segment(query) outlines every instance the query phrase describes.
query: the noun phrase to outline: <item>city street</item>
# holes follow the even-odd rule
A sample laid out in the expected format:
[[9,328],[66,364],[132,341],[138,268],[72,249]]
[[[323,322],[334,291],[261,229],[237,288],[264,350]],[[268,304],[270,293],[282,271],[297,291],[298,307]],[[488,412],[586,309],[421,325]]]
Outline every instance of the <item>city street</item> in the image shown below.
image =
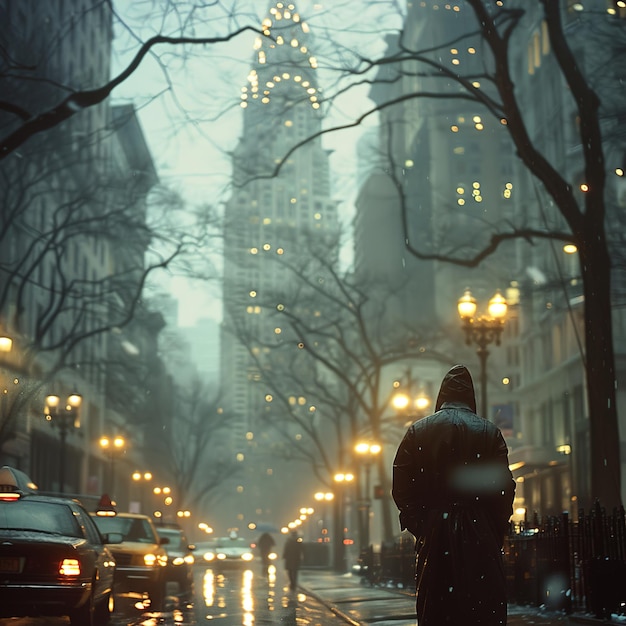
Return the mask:
[[[301,570],[298,590],[294,594],[287,589],[285,573],[279,568],[278,573],[266,579],[254,568],[250,570],[232,570],[219,575],[208,569],[198,566],[196,573],[194,602],[185,605],[173,593],[169,596],[167,610],[161,613],[153,612],[141,603],[141,597],[118,597],[115,612],[109,626],[189,626],[216,622],[224,626],[280,625],[285,626],[336,626],[340,624],[355,626],[370,624],[381,626],[415,626],[414,597],[408,592],[402,590],[367,586],[361,583],[358,577],[349,574],[341,575],[321,570]],[[564,626],[568,624],[595,624],[596,620],[546,611],[540,608],[513,606],[508,610],[508,626]],[[60,626],[69,624],[68,618],[54,620],[16,619],[0,620],[0,626]]]
[[[181,602],[172,587],[165,612],[152,612],[147,602],[144,606],[140,595],[126,594],[116,597],[116,608],[109,626],[145,626],[168,625],[187,626],[204,624],[209,622],[229,626],[241,625],[246,626],[259,625],[304,626],[308,625],[331,626],[345,624],[345,620],[329,609],[319,600],[300,589],[296,592],[289,592],[286,575],[282,570],[266,579],[258,573],[257,567],[251,570],[235,569],[218,574],[204,567],[197,567],[195,579],[195,598],[193,604]],[[18,618],[0,619],[0,626],[60,626],[69,624],[69,618]]]

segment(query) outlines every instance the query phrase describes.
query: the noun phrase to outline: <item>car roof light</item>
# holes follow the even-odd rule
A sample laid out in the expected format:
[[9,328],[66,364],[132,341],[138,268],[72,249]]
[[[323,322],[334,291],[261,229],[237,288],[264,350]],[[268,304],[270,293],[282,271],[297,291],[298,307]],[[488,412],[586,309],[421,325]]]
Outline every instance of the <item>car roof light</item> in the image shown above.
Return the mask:
[[96,510],[96,515],[102,517],[112,517],[117,515],[116,509],[109,495],[103,493],[99,500],[97,509]]
[[18,499],[23,495],[27,493],[35,493],[38,489],[37,485],[22,471],[8,466],[4,466],[0,468],[0,499],[4,501],[13,501]]

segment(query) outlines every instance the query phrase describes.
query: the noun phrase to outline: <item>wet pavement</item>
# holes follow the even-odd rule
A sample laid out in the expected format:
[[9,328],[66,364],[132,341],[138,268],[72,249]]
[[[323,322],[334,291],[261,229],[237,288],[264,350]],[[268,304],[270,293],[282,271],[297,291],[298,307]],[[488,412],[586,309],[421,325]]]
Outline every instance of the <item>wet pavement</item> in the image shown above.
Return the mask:
[[[379,626],[416,626],[414,594],[410,590],[382,587],[369,587],[362,584],[358,576],[350,574],[341,575],[323,571],[309,571],[302,571],[300,583],[305,592],[322,600],[338,615],[353,626],[372,624]],[[577,617],[549,611],[539,608],[508,605],[508,626],[564,626],[568,624],[590,623],[595,624],[602,623],[595,620],[579,621]]]
[[[220,626],[350,626],[416,626],[414,593],[410,590],[388,587],[372,587],[362,583],[358,576],[350,574],[338,574],[323,570],[301,570],[297,591],[288,590],[286,573],[280,569],[267,578],[254,569],[243,569],[219,573],[205,567],[197,567],[195,574],[195,592],[193,601],[186,602],[177,597],[175,588],[170,590],[166,610],[162,612],[152,611],[148,600],[140,595],[127,595],[116,597],[116,608],[109,626],[197,626],[211,622]],[[508,609],[508,626],[565,626],[569,624],[599,625],[603,622],[584,615],[569,616],[541,608],[510,605]],[[68,618],[38,620],[29,618],[0,619],[0,626],[68,626]],[[626,620],[614,615],[613,624],[626,624]]]

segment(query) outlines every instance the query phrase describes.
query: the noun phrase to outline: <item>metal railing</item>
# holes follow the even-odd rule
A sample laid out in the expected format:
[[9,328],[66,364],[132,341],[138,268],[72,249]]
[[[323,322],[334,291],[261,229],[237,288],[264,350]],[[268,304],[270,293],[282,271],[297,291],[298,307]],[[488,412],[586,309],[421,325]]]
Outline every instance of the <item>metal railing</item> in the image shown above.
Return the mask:
[[[572,521],[568,513],[542,519],[536,514],[532,520],[511,525],[510,532],[505,539],[503,554],[509,602],[514,604],[540,606],[569,613],[576,611],[592,613],[599,618],[606,618],[613,614],[626,615],[626,524],[624,508],[608,513],[597,503],[591,512],[580,511],[578,519]],[[412,588],[415,583],[414,576],[415,558],[413,537],[405,533],[392,544],[383,545],[378,553],[371,548],[363,552],[355,569],[367,584]]]

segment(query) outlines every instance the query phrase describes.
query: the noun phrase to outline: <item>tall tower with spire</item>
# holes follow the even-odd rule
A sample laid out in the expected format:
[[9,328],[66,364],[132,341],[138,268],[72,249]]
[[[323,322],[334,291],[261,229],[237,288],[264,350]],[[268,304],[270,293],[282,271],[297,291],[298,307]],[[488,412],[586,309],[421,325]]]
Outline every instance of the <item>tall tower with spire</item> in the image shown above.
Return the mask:
[[328,152],[322,147],[320,137],[306,141],[320,131],[323,117],[312,36],[307,23],[298,12],[294,3],[276,2],[271,4],[261,26],[263,33],[255,40],[253,63],[240,94],[243,113],[243,133],[233,154],[233,192],[225,206],[224,229],[223,327],[221,338],[221,377],[224,411],[229,421],[224,443],[228,454],[232,454],[241,470],[234,478],[226,498],[219,501],[237,525],[246,524],[251,518],[281,521],[280,496],[297,473],[296,469],[271,452],[277,448],[266,419],[268,393],[262,355],[285,338],[272,315],[296,279],[286,266],[299,262],[311,246],[323,245],[334,251],[338,233],[337,203],[331,199]]

